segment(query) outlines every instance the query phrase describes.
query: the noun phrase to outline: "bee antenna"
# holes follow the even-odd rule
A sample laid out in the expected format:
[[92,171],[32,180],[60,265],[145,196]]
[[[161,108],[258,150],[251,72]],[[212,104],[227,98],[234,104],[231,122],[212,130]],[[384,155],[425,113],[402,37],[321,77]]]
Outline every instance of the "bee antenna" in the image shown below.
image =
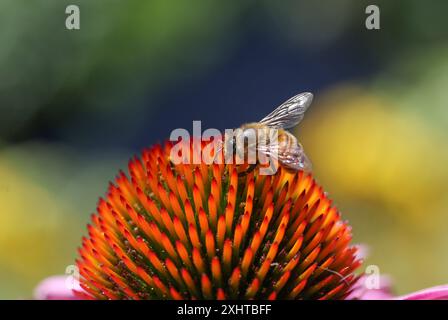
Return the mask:
[[317,267],[319,268],[326,271],[336,275],[345,283],[347,287],[350,286],[350,285],[347,280],[347,276],[344,277],[341,273],[338,272],[328,268],[320,266]]
[[214,164],[217,157],[223,149],[223,142],[221,141],[219,141],[219,146],[217,150],[215,152],[213,160],[213,162]]

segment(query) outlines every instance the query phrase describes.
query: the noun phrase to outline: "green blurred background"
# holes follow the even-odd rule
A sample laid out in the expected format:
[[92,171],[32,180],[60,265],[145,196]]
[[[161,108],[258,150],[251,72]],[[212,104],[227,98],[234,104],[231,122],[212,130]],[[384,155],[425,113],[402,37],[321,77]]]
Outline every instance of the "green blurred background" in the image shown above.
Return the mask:
[[[282,101],[301,91],[313,91],[315,102],[297,132],[313,164],[316,177],[352,225],[355,242],[369,245],[370,256],[366,263],[379,265],[382,274],[391,274],[397,294],[448,282],[447,226],[448,222],[448,148],[448,91],[448,1],[367,1],[351,0],[325,1],[176,1],[98,0],[94,1],[38,0],[0,0],[0,231],[0,298],[14,299],[31,297],[33,288],[43,277],[64,273],[66,266],[72,264],[90,213],[94,212],[98,197],[105,193],[108,183],[131,156],[146,146],[167,138],[172,129],[179,127],[190,129],[193,120],[203,120],[203,127],[229,128],[261,118]],[[82,29],[71,32],[65,28],[65,7],[70,4],[80,5]],[[381,11],[381,29],[368,31],[365,26],[367,4],[377,4]]]

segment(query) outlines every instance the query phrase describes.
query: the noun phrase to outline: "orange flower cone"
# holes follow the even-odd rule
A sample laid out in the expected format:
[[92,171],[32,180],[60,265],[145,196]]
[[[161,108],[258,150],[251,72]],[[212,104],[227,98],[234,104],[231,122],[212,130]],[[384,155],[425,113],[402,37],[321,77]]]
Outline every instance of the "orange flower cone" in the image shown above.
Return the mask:
[[106,198],[99,201],[97,211],[88,227],[88,236],[83,239],[77,262],[81,276],[81,286],[85,292],[77,292],[80,297],[98,299],[343,299],[348,295],[357,279],[353,272],[362,262],[356,258],[357,247],[351,245],[351,229],[310,174],[302,172],[290,173],[280,167],[274,176],[262,176],[255,170],[242,177],[238,177],[241,167],[230,164],[173,164],[170,160],[171,142],[163,146],[157,145],[143,152],[141,157],[130,160],[128,176],[122,172],[110,186]]

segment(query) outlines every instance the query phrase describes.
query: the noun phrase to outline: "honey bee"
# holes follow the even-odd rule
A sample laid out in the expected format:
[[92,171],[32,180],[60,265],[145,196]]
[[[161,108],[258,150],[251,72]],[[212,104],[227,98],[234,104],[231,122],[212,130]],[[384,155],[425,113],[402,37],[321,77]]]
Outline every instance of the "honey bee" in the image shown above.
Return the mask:
[[[296,126],[304,117],[305,113],[312,101],[313,97],[312,93],[304,92],[290,98],[261,120],[257,122],[244,124],[236,131],[240,132],[230,137],[226,136],[224,143],[224,152],[231,150],[243,159],[247,159],[249,152],[257,151],[258,155],[262,155],[275,161],[285,169],[290,172],[295,172],[299,170],[307,171],[311,171],[311,163],[304,151],[302,146],[294,135],[287,130]],[[238,174],[241,176],[245,175],[253,170],[260,163],[258,158],[255,163],[250,164],[246,170]],[[238,139],[243,140],[242,147],[238,147]],[[255,136],[257,139],[250,139]],[[247,146],[244,141],[248,141]]]

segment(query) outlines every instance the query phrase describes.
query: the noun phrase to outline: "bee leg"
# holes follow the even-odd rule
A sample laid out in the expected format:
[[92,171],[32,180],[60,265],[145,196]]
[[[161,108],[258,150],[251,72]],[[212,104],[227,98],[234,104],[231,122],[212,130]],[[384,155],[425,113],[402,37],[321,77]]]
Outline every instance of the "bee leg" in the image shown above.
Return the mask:
[[250,173],[251,172],[257,167],[257,163],[253,164],[250,164],[247,169],[239,173],[238,174],[239,177],[243,177]]

